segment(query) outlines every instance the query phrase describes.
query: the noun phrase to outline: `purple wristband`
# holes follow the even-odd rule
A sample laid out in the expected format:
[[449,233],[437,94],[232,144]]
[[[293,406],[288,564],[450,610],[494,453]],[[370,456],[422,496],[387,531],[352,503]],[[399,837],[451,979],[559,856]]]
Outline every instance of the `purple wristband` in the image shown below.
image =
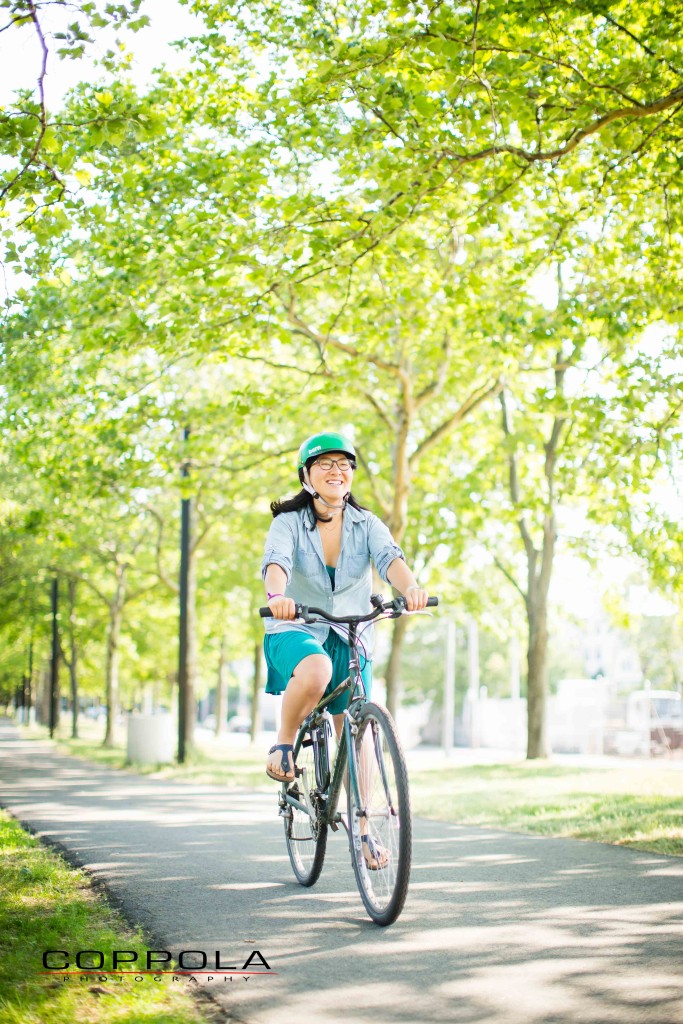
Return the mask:
[[269,601],[274,598],[277,597],[284,597],[284,594],[280,593],[273,593],[267,592],[267,600]]

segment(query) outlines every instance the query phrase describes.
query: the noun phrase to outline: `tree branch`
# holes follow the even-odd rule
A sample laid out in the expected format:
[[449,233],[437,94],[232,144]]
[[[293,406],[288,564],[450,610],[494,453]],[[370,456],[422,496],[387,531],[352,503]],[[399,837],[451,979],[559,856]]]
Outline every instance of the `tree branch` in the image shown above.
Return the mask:
[[113,602],[90,580],[83,574],[70,570],[66,570],[57,566],[47,566],[49,572],[56,573],[67,578],[81,581],[93,590],[102,601],[110,608]]
[[417,446],[409,459],[409,464],[412,468],[420,459],[425,452],[435,444],[487,398],[499,394],[503,385],[498,379],[492,384],[487,384],[471,393],[451,417],[443,422]]
[[295,365],[278,363],[267,359],[259,355],[252,356],[244,354],[236,354],[235,358],[247,361],[253,361],[258,362],[276,369],[284,369],[293,371],[304,374],[308,377],[321,376],[333,376],[323,362],[320,363],[321,369],[309,370]]
[[124,605],[136,600],[144,594],[154,589],[158,586],[159,580],[154,580],[154,581],[146,585],[128,593],[124,602]]
[[372,407],[375,412],[392,434],[396,431],[396,426],[391,419],[372,392],[366,391],[361,392],[365,398]]
[[381,518],[386,521],[391,515],[392,509],[390,503],[386,502],[379,492],[377,485],[377,478],[375,474],[371,472],[367,462],[361,452],[357,449],[356,454],[358,460],[363,468],[374,499],[380,511]]
[[654,50],[641,40],[625,26],[616,21],[612,16],[603,11],[600,15],[606,21],[614,27],[626,35],[646,52],[650,56],[659,62],[662,63],[677,76],[681,76],[681,71],[671,64],[666,59],[659,56]]
[[211,521],[205,524],[203,529],[196,537],[191,547],[191,553],[194,554],[211,530],[216,525],[215,521]]
[[[518,517],[518,525],[527,556],[529,568],[529,578],[533,577],[537,552],[534,545],[523,512]],[[508,454],[509,478],[509,484],[511,499],[517,509],[520,505],[520,492],[516,461],[514,453],[510,447]],[[511,434],[505,388],[500,389],[500,402],[502,413],[502,424],[503,432],[506,442],[510,442]]]
[[504,565],[503,565],[495,555],[493,557],[494,563],[498,569],[502,572],[506,579],[511,583],[521,596],[526,604],[527,598],[527,594],[521,587],[515,578]]
[[439,367],[439,375],[414,398],[414,407],[417,412],[433,398],[442,392],[445,382],[452,351],[449,333],[445,332],[442,347],[443,359]]
[[582,128],[574,131],[569,139],[563,144],[551,150],[542,150],[530,151],[520,147],[507,144],[496,144],[474,153],[458,153],[446,149],[443,154],[460,166],[481,161],[501,153],[508,153],[532,163],[556,160],[568,154],[580,145],[585,139],[598,132],[614,121],[628,119],[640,119],[665,110],[683,101],[683,86],[679,86],[662,98],[646,104],[617,108],[597,118]]
[[[25,173],[35,160],[39,151],[48,126],[44,86],[44,82],[47,71],[48,50],[45,39],[37,14],[36,6],[33,0],[29,0],[28,10],[30,19],[33,23],[38,37],[42,53],[42,60],[38,80],[39,102],[40,109],[39,120],[40,124],[38,136],[28,158],[20,169],[7,185],[0,189],[0,201],[4,198]],[[52,176],[60,185],[64,185],[52,167],[49,169]]]
[[165,525],[163,519],[160,514],[150,506],[146,506],[145,510],[156,520],[158,528],[156,547],[156,556],[157,574],[161,582],[173,593],[179,594],[179,584],[174,581],[168,575],[162,565],[161,557],[163,538],[163,533]]
[[329,335],[323,336],[298,317],[294,310],[294,303],[293,298],[287,308],[287,318],[294,329],[294,333],[298,333],[315,342],[323,351],[329,345],[361,361],[367,361],[397,377],[401,377],[401,369],[397,364],[387,362],[369,353],[362,353],[354,346],[343,342]]

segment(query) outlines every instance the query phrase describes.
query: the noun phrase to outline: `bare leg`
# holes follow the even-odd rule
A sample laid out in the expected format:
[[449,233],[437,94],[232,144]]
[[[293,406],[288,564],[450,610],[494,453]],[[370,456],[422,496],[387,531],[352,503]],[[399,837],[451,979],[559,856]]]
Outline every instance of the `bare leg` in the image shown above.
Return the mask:
[[[298,729],[304,719],[317,704],[330,681],[332,673],[332,663],[326,655],[314,654],[305,658],[297,665],[284,693],[278,744],[293,744]],[[284,751],[276,750],[268,756],[268,767],[283,779],[294,779],[291,755],[289,761],[292,771],[284,773],[281,767]]]
[[[371,788],[370,784],[377,767],[372,742],[372,736],[370,731],[366,728],[360,753],[359,774],[359,783],[362,799],[365,800],[365,793]],[[369,867],[375,868],[385,866],[389,859],[387,851],[380,847],[378,859],[374,858],[366,843],[363,843],[363,854]],[[338,740],[343,730],[344,714],[333,715],[335,729]],[[360,835],[368,835],[367,817],[360,817]]]

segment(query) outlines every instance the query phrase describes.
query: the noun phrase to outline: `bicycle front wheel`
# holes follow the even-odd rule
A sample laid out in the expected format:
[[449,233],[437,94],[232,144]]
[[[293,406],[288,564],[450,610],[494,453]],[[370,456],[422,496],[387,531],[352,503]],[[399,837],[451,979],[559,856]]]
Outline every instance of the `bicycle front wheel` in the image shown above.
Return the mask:
[[347,782],[349,829],[353,867],[359,891],[365,907],[372,920],[383,926],[393,923],[402,911],[406,898],[411,867],[412,831],[407,772],[404,758],[393,720],[387,710],[369,701],[362,707],[356,720],[357,728],[350,757],[349,771],[356,774],[356,786],[350,777]]
[[[322,870],[327,844],[327,827],[322,818],[322,804],[319,794],[316,778],[315,753],[317,748],[308,729],[301,729],[294,746],[294,757],[299,773],[293,782],[283,785],[281,800],[287,849],[294,874],[301,885],[309,887],[315,884]],[[286,795],[297,800],[299,807],[286,802]]]

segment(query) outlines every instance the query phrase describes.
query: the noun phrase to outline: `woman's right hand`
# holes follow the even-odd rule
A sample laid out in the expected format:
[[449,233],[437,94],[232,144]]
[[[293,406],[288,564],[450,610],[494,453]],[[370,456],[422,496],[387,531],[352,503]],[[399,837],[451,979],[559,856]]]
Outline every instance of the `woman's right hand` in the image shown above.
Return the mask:
[[296,605],[293,599],[282,596],[277,596],[272,598],[267,602],[273,617],[280,620],[294,620],[296,617]]

